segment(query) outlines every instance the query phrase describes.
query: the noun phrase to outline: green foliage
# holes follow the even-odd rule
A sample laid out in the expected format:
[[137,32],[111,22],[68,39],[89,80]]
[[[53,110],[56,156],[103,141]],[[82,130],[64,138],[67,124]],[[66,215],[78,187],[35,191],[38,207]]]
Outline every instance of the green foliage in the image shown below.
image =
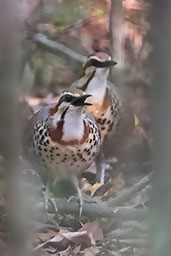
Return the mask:
[[58,4],[55,13],[55,18],[54,25],[58,28],[62,26],[69,26],[75,24],[75,22],[79,19],[84,17],[84,10],[82,9],[78,0],[74,0],[70,1],[66,0],[64,0],[60,3],[62,4]]

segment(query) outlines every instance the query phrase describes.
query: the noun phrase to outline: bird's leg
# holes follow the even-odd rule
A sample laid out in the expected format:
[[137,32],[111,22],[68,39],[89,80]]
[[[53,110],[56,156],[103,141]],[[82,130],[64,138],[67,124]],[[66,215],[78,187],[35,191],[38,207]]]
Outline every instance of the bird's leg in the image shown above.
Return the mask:
[[45,189],[44,196],[45,210],[48,211],[48,203],[49,199],[48,201],[49,195],[49,185],[47,184]]
[[48,213],[48,202],[51,202],[54,207],[55,211],[55,212],[59,212],[58,211],[55,199],[50,196],[50,193],[49,184],[47,183],[44,196],[45,202],[45,209]]
[[96,163],[96,180],[102,184],[104,184],[105,176],[106,164],[105,157],[103,152],[103,148],[102,148],[97,157],[95,161]]
[[83,197],[81,191],[79,187],[78,178],[75,176],[73,176],[72,179],[74,185],[77,191],[77,193],[79,201],[80,206],[79,213],[80,217],[82,215],[83,207]]

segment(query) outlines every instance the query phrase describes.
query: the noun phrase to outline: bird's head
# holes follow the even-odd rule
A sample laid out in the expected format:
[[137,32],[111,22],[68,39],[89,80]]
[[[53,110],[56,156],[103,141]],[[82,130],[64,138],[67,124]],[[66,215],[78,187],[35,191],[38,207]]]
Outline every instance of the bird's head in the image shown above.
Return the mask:
[[116,62],[112,60],[111,56],[106,53],[101,52],[97,52],[96,54],[89,56],[86,62],[83,67],[84,67],[84,72],[89,72],[87,71],[91,69],[90,68],[93,70],[99,71],[97,70],[100,70],[101,71],[117,64]]
[[52,122],[53,127],[55,127],[58,121],[64,120],[66,118],[73,117],[73,115],[78,115],[78,116],[82,114],[83,108],[84,106],[88,106],[91,105],[90,103],[86,102],[86,99],[92,95],[88,94],[83,94],[83,92],[79,90],[74,91],[64,91],[61,95],[56,106],[50,109],[51,120]]
[[92,95],[88,94],[83,94],[85,93],[80,94],[80,89],[79,92],[72,92],[66,91],[62,93],[56,106],[55,107],[50,109],[50,114],[49,133],[52,140],[62,144],[65,145],[70,145],[81,143],[87,138],[87,128],[84,119],[84,115],[83,110],[84,106],[87,106],[92,105],[85,100]]
[[89,56],[87,60],[83,66],[83,76],[79,80],[75,82],[74,86],[81,89],[85,91],[87,87],[91,80],[95,77],[98,79],[102,80],[107,79],[108,74],[109,72],[109,68],[117,64],[116,62],[112,60],[111,56],[106,53],[101,52],[97,52],[96,54]]

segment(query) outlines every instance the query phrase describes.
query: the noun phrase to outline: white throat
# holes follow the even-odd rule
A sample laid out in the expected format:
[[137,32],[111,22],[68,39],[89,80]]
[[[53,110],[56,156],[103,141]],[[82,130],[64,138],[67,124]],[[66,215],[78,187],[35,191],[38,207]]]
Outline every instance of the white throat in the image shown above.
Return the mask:
[[64,120],[63,131],[63,135],[62,140],[64,141],[77,140],[81,140],[84,134],[84,130],[83,115],[83,108],[81,107],[73,107],[73,109],[68,109],[68,110],[65,115]]
[[86,90],[86,93],[90,94],[94,97],[90,97],[89,102],[94,103],[96,102],[101,103],[101,102],[105,95],[107,86],[107,79],[109,71],[109,69],[108,68],[100,69],[97,68],[96,72],[94,76],[89,83]]

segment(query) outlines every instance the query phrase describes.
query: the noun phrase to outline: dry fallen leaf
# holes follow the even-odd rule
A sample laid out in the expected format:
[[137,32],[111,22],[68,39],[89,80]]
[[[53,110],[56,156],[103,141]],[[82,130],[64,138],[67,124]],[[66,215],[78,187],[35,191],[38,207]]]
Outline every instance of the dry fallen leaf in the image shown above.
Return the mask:
[[104,238],[103,232],[100,226],[98,221],[92,221],[94,222],[90,222],[83,225],[78,231],[86,231],[90,237],[91,236],[94,240],[95,242],[98,241],[102,241]]
[[99,183],[95,183],[95,184],[91,186],[90,191],[91,193],[91,197],[95,196],[96,191],[104,184]]
[[92,256],[96,255],[99,251],[99,249],[95,247],[91,246],[93,247],[87,248],[84,250],[84,256]]
[[53,231],[49,229],[48,232],[40,233],[39,232],[38,237],[39,241],[44,242],[48,241],[55,236],[56,232]]
[[111,188],[113,185],[112,183],[107,183],[105,184],[101,184],[101,186],[97,186],[97,188],[94,192],[92,196],[92,197],[96,196],[100,196],[101,197],[105,195]]
[[95,243],[92,237],[91,238],[91,234],[89,235],[87,231],[80,231],[76,232],[70,232],[62,234],[58,234],[49,240],[41,244],[34,248],[34,250],[37,250],[41,248],[50,246],[56,248],[58,248],[58,250],[64,250],[70,246],[72,247],[73,246],[77,244],[77,245],[81,245],[81,249],[83,249],[95,244]]
[[70,241],[76,244],[80,244],[81,245],[81,249],[88,247],[89,247],[94,244],[94,240],[92,240],[87,231],[80,231],[80,230],[76,232],[72,232],[63,234],[64,237]]
[[69,245],[67,249],[63,251],[58,253],[59,256],[77,256],[80,251],[81,247],[80,245],[77,245],[72,247],[70,246]]
[[136,126],[140,124],[140,122],[136,114],[134,116],[134,126]]
[[40,244],[33,249],[36,251],[40,249],[40,248],[47,247],[51,245],[52,247],[56,247],[61,249],[62,250],[66,249],[68,245],[65,242],[66,239],[61,235],[59,235],[59,234],[55,236],[49,240],[45,242]]
[[46,252],[47,251],[41,248],[33,252],[32,256],[49,256],[49,254],[50,253]]

